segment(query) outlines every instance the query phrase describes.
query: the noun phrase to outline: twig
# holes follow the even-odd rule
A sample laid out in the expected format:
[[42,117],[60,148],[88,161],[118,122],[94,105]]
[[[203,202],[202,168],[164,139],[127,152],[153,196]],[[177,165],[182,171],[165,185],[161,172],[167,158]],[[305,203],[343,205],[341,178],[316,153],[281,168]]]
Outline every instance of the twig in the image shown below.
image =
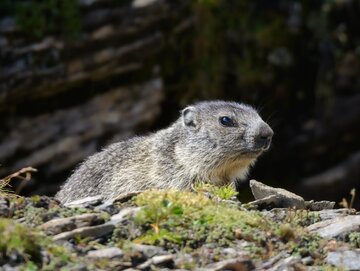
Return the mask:
[[7,193],[11,192],[5,188],[8,186],[10,186],[10,184],[9,184],[12,179],[17,178],[22,180],[20,184],[16,190],[15,193],[16,194],[20,193],[20,192],[25,185],[25,182],[30,180],[32,175],[30,174],[33,172],[37,172],[37,169],[30,167],[26,167],[19,170],[18,171],[7,176],[2,179],[0,179],[0,194],[3,193]]

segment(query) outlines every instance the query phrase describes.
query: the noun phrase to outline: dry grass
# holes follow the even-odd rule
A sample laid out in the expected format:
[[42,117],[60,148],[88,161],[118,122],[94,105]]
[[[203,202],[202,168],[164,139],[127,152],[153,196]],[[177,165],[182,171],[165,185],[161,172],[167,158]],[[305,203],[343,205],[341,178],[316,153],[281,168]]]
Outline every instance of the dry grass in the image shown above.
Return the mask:
[[[0,197],[3,196],[7,196],[11,195],[13,196],[17,196],[25,185],[27,181],[29,181],[31,178],[33,172],[37,172],[37,169],[30,167],[25,167],[7,176],[2,179],[0,179]],[[14,179],[18,179],[22,180],[20,184],[14,193],[12,189],[10,189],[11,187],[10,182]]]
[[347,208],[352,209],[353,207],[356,195],[356,189],[354,188],[352,189],[351,189],[350,193],[349,193],[351,197],[350,202],[345,198],[343,198],[341,202],[340,201],[339,205],[345,208]]

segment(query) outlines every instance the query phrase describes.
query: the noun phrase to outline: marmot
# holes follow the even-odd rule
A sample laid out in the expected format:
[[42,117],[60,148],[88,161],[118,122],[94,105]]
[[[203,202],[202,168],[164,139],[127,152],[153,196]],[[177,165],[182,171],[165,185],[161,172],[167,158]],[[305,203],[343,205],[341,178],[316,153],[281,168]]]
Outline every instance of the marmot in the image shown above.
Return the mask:
[[251,165],[253,165],[258,156],[269,148],[273,134],[272,129],[261,118],[253,107],[241,103],[220,101],[205,101],[187,107],[181,111],[181,116],[169,127],[147,136],[137,137],[110,145],[104,149],[85,160],[68,179],[55,197],[63,203],[89,196],[101,195],[106,199],[110,199],[124,193],[152,188],[165,189],[171,188],[178,189],[189,189],[194,181],[203,181],[218,185],[223,185],[245,177]]

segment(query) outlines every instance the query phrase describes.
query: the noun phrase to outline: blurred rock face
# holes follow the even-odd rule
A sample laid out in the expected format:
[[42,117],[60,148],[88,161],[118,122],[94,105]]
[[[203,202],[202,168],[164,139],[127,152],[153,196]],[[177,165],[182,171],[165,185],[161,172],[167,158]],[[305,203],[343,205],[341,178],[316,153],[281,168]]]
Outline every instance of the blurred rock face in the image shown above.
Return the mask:
[[[0,168],[0,175],[4,175],[8,172],[14,171],[27,165],[32,165],[40,169],[40,174],[49,179],[56,174],[59,174],[68,170],[91,154],[99,150],[103,145],[129,137],[134,136],[137,131],[143,131],[151,126],[160,113],[160,103],[163,97],[163,91],[161,79],[154,79],[141,85],[119,88],[97,95],[85,103],[65,109],[61,109],[31,117],[16,117],[11,120],[16,123],[3,139],[0,145],[0,161],[15,161],[5,164],[8,166]],[[52,183],[56,185],[55,179],[44,192],[51,188]]]
[[[54,193],[58,186],[75,166],[85,158],[110,143],[148,131],[159,117],[164,96],[163,80],[159,75],[158,54],[162,51],[164,38],[168,33],[161,28],[161,23],[171,17],[170,5],[156,3],[159,1],[138,1],[132,5],[125,1],[120,4],[116,1],[73,1],[54,1],[58,6],[54,7],[34,1],[26,1],[12,6],[2,6],[4,13],[0,12],[0,122],[0,177],[29,165],[38,168],[39,172],[32,181],[28,183],[23,192],[46,193]],[[33,10],[40,18],[44,13],[50,14],[46,19],[49,27],[43,28],[37,17],[21,13],[22,8]],[[81,28],[76,29],[76,24],[67,25],[69,20],[60,23],[59,20],[71,15],[75,8]],[[52,13],[52,8],[58,8],[59,16]],[[66,27],[72,35],[63,31]],[[66,2],[71,6],[64,6]]]
[[308,3],[301,1],[231,1],[148,0],[124,1],[107,0],[52,1],[55,7],[42,1],[26,0],[12,6],[6,1],[0,2],[0,115],[0,176],[22,167],[30,165],[39,168],[39,172],[24,192],[53,192],[79,161],[110,142],[166,126],[177,117],[179,108],[198,100],[211,99],[224,99],[245,102],[264,109],[260,112],[275,130],[273,149],[261,158],[251,176],[266,182],[273,180],[280,186],[300,184],[298,188],[306,195],[336,200],[346,196],[352,187],[359,187],[360,176],[355,166],[360,148],[360,80],[359,35],[360,21],[358,17],[360,6],[359,1],[338,1],[324,0]]

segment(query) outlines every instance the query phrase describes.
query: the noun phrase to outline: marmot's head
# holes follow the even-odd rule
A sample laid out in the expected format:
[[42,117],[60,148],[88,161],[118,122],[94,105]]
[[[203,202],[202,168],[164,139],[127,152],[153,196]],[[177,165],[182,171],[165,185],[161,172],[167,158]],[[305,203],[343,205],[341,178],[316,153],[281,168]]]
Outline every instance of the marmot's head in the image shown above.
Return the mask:
[[[234,102],[214,101],[207,101],[186,107],[182,112],[182,118],[183,125],[186,131],[187,141],[193,150],[194,154],[203,153],[203,161],[207,161],[217,167],[221,167],[222,171],[232,171],[243,166],[236,166],[243,163],[244,167],[248,168],[261,153],[269,149],[273,135],[273,131],[268,124],[264,122],[255,109],[250,106],[243,104]],[[225,172],[224,174],[231,176],[233,172]],[[235,167],[230,170],[229,167]]]

